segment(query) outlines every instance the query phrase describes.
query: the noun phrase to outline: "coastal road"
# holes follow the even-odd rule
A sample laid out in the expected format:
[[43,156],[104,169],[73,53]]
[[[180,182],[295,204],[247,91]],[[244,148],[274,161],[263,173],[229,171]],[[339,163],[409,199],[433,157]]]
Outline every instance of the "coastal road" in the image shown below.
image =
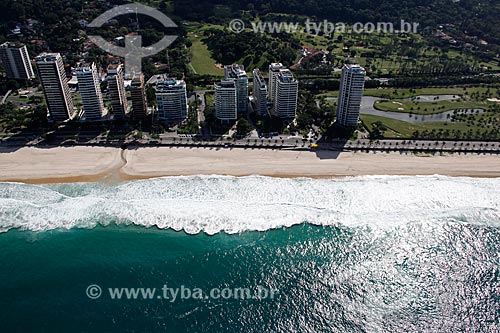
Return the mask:
[[[302,149],[309,150],[310,145],[313,141],[295,137],[278,136],[271,139],[261,138],[246,138],[238,140],[229,140],[223,137],[209,141],[187,135],[177,135],[173,133],[163,134],[159,138],[153,139],[145,133],[143,139],[136,140],[132,137],[122,140],[107,139],[81,135],[66,142],[65,136],[57,136],[50,142],[56,142],[55,145],[75,145],[120,146],[124,143],[133,145],[156,146],[162,145],[175,146],[205,147],[210,148],[216,147],[232,149],[240,147],[254,149]],[[489,154],[500,154],[500,142],[472,141],[447,141],[425,140],[382,140],[372,141],[365,139],[348,141],[335,140],[331,142],[320,142],[317,150],[352,151],[391,151],[404,152],[418,151],[451,152],[463,152]],[[42,140],[36,140],[32,137],[15,136],[11,138],[3,138],[0,142],[2,147],[45,146],[52,143]]]

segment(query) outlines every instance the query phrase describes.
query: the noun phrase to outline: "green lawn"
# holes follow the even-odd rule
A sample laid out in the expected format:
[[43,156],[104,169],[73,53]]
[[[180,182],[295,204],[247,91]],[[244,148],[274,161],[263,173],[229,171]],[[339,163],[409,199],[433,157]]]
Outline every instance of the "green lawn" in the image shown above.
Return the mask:
[[483,62],[482,61],[479,65],[482,67],[486,67],[492,70],[496,71],[500,70],[500,68],[498,60],[493,60],[487,63]]
[[402,137],[406,138],[411,136],[416,130],[420,130],[420,126],[416,125],[406,122],[389,118],[362,114],[360,117],[363,123],[371,133],[374,127],[373,123],[380,122],[384,124],[388,129],[385,133],[385,137],[390,138],[395,138]]
[[25,98],[20,98],[19,96],[15,96],[11,95],[7,97],[6,102],[15,102],[28,103],[29,101],[29,99]]
[[[225,27],[218,25],[207,25],[209,26],[197,27],[199,28],[190,27],[191,32],[188,33],[188,38],[192,41],[192,46],[190,47],[191,59],[191,64],[198,75],[206,75],[223,76],[224,70],[217,65],[206,45],[201,41],[204,31],[209,28],[222,29]],[[261,57],[250,64],[246,64],[248,68],[263,68],[263,64],[268,62],[267,53],[264,53]],[[236,62],[239,63],[244,63],[243,59],[247,56],[243,55],[241,59]]]
[[[482,87],[477,86],[475,87],[454,86],[452,87],[434,87],[413,89],[403,88],[376,88],[364,89],[363,96],[369,96],[390,99],[397,99],[408,98],[427,95],[454,95],[459,96],[470,95],[475,93],[484,94],[484,97],[500,97],[500,89],[498,86]],[[321,94],[318,96],[337,97],[338,95],[338,91],[330,91]]]
[[[364,89],[363,96],[369,96],[390,99],[396,99],[409,98],[417,96],[428,95],[455,95],[460,96],[464,94],[463,88],[459,87],[454,87],[450,88],[425,88],[410,90],[411,89],[378,88]],[[320,94],[317,96],[334,97],[338,97],[338,91],[331,91],[324,93]],[[474,91],[471,89],[482,89],[480,88],[470,88],[466,91]]]
[[214,93],[206,93],[205,96],[205,102],[207,106],[214,106],[214,97],[215,99]]
[[473,115],[472,117],[477,120],[472,124],[465,122],[436,122],[420,124],[414,124],[407,122],[384,117],[362,114],[360,118],[370,132],[372,131],[376,122],[381,122],[388,130],[384,132],[384,137],[389,138],[410,138],[415,131],[446,131],[453,132],[455,129],[465,133],[471,130],[474,132],[484,130],[486,126],[479,121],[485,120],[492,115]]
[[206,45],[202,43],[200,35],[189,33],[188,36],[192,43],[190,50],[191,54],[191,63],[197,73],[201,75],[206,75],[223,76],[224,72],[222,68],[217,67],[215,60],[211,56],[211,54]]
[[406,101],[384,100],[376,101],[374,104],[374,108],[378,110],[406,113],[421,114],[425,115],[428,114],[435,114],[458,109],[471,109],[484,108],[488,107],[488,103],[461,99],[462,100],[450,101],[422,102],[416,101]]
[[500,92],[498,86],[482,87],[473,87],[455,86],[453,87],[435,87],[415,89],[391,89],[387,88],[381,89],[365,89],[364,95],[369,96],[393,99],[408,98],[423,95],[458,95],[456,96],[470,95],[474,93],[484,94],[488,97],[500,97]]

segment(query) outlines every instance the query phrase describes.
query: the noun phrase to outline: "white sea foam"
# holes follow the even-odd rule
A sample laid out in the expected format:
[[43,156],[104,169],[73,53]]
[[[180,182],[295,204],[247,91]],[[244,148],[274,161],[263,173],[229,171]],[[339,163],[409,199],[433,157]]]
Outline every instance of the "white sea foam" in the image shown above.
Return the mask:
[[235,233],[248,230],[265,230],[298,224],[306,222],[319,225],[335,225],[384,227],[424,221],[471,223],[500,226],[500,179],[453,178],[440,176],[405,177],[393,176],[369,176],[330,180],[302,179],[284,179],[255,176],[237,178],[228,176],[190,176],[186,177],[169,177],[129,182],[115,186],[96,184],[32,185],[12,183],[0,183],[0,231],[6,231],[12,228],[39,231],[61,228],[91,228],[99,224],[132,224],[149,227],[170,228],[191,233],[205,232],[209,234],[220,232]]

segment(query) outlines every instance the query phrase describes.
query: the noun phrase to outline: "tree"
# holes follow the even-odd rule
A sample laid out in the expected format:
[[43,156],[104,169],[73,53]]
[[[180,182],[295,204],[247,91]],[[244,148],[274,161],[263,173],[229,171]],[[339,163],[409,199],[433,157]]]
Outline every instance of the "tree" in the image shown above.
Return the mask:
[[243,118],[239,120],[236,127],[236,131],[238,136],[245,137],[252,131],[252,127],[246,119]]
[[8,80],[6,85],[8,90],[12,90],[14,91],[19,89],[20,87],[19,83],[17,81],[13,80]]

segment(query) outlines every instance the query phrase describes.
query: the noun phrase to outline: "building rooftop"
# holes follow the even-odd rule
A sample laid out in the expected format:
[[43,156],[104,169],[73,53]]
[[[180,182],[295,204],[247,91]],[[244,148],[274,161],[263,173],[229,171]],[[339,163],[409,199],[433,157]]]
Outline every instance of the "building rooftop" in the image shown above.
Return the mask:
[[260,81],[261,85],[261,86],[265,86],[265,81],[263,76],[259,69],[255,69],[253,70],[254,84],[255,84],[257,78]]
[[131,82],[130,86],[133,88],[137,88],[142,87],[144,78],[143,77],[142,73],[138,75],[134,75],[130,80]]
[[146,85],[152,86],[156,86],[157,84],[165,81],[169,79],[169,76],[166,74],[160,74],[156,75],[153,75],[152,77],[147,80]]
[[279,71],[279,70],[284,68],[283,64],[281,63],[271,63],[271,65],[269,67],[271,71]]
[[61,58],[61,57],[60,53],[42,53],[35,58],[36,62],[51,62],[55,61],[59,58]]
[[238,77],[247,76],[243,65],[235,64],[231,64],[233,65],[228,65],[224,66],[225,70],[227,70],[230,77]]
[[121,64],[110,64],[107,68],[107,74],[110,75],[116,75],[118,72],[119,68],[123,67],[122,66]]
[[1,43],[0,47],[7,48],[20,48],[25,46],[24,44],[17,42],[6,42],[2,44]]
[[74,76],[72,76],[70,80],[68,82],[69,85],[77,85],[78,83],[78,79],[75,74]]
[[163,81],[157,83],[156,88],[159,91],[166,90],[185,89],[186,85],[185,81],[174,79],[176,78],[165,77]]
[[235,88],[236,84],[235,84],[234,80],[221,80],[220,84],[219,85],[215,84],[217,86],[224,88]]
[[296,82],[296,81],[292,73],[289,69],[280,69],[278,76],[278,79],[283,82]]
[[76,68],[75,72],[78,74],[84,74],[91,73],[94,66],[94,64],[80,64],[80,66]]
[[361,74],[366,74],[366,73],[365,69],[358,64],[347,64],[343,67],[354,73]]

